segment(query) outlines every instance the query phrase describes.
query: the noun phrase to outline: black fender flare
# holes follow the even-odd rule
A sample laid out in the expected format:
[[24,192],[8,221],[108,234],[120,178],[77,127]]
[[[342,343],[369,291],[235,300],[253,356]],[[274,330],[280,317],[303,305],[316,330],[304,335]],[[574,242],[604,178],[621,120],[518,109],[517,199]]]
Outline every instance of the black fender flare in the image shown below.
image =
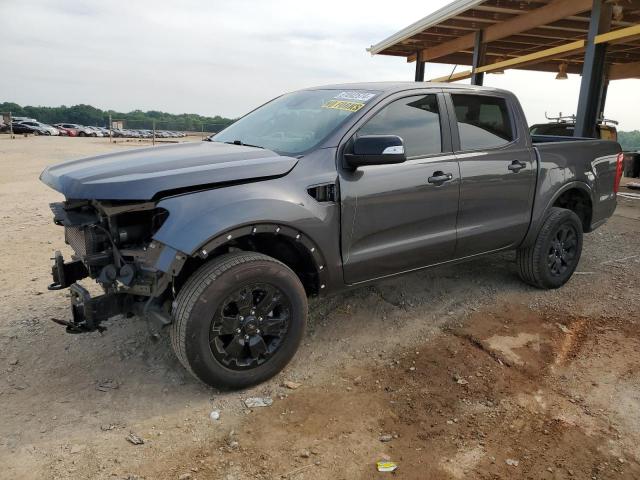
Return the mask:
[[305,248],[312,259],[318,276],[318,292],[322,292],[327,287],[327,266],[326,261],[320,249],[310,236],[298,229],[293,228],[284,224],[272,223],[255,223],[248,225],[240,226],[216,235],[202,244],[192,256],[196,256],[202,259],[207,259],[211,252],[218,248],[239,238],[263,233],[267,233],[284,236],[300,244]]

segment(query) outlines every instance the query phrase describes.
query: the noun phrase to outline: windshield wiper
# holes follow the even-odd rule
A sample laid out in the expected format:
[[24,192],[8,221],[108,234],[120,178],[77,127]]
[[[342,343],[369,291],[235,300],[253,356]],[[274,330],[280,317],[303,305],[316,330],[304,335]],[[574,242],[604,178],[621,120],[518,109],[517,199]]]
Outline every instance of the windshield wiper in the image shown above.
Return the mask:
[[264,147],[257,145],[253,145],[245,143],[240,140],[235,140],[231,141],[225,141],[224,143],[228,144],[232,144],[236,145],[252,147],[263,149],[264,149]]

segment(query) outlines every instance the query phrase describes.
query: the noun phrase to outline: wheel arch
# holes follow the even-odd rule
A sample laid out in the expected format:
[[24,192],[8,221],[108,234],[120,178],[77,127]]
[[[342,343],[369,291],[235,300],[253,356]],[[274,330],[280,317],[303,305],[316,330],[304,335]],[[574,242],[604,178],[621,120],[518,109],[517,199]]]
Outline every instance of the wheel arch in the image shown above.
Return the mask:
[[544,217],[550,209],[554,207],[566,208],[574,212],[580,218],[584,232],[590,232],[593,215],[593,191],[585,182],[575,181],[566,184],[555,193],[545,210]]
[[547,191],[537,192],[530,226],[526,236],[518,248],[526,248],[534,243],[543,224],[545,219],[549,213],[550,209],[557,205],[558,200],[565,194],[570,191],[577,191],[581,195],[586,196],[589,201],[591,209],[591,215],[586,222],[581,218],[584,232],[591,232],[592,228],[590,223],[593,216],[594,196],[593,190],[590,185],[582,181],[571,181],[562,185],[552,194]]
[[252,251],[265,254],[280,261],[292,269],[300,279],[308,295],[320,294],[325,288],[328,280],[326,276],[327,268],[326,261],[320,249],[310,236],[299,229],[286,224],[269,222],[270,223],[253,223],[232,228],[210,238],[199,247],[187,260],[178,277],[178,287],[194,271],[206,262],[223,254],[235,251]]

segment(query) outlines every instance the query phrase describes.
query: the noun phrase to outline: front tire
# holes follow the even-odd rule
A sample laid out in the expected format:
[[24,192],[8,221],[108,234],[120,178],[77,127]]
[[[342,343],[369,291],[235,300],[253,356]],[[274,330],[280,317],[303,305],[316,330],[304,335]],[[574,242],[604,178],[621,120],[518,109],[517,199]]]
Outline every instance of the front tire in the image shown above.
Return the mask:
[[577,267],[581,254],[583,242],[583,235],[582,224],[578,216],[573,211],[553,206],[548,213],[538,234],[536,241],[532,246],[518,250],[516,259],[521,279],[531,285],[545,289],[553,289],[561,287],[569,280]]
[[251,386],[271,378],[283,369],[295,354],[303,337],[307,318],[307,297],[303,286],[296,274],[284,264],[273,258],[255,252],[238,252],[223,255],[202,266],[187,281],[174,302],[171,334],[172,346],[179,360],[188,371],[205,384],[219,388],[237,389]]

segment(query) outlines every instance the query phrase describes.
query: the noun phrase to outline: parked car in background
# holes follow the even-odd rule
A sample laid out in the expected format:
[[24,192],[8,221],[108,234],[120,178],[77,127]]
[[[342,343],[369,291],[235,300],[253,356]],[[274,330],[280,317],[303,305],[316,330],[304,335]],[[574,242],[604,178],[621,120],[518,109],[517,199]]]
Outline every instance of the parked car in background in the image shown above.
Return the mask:
[[17,122],[17,123],[29,121],[31,122],[35,122],[38,120],[33,118],[21,116],[12,116],[12,122]]
[[38,125],[37,122],[29,122],[29,124],[21,122],[12,122],[11,126],[13,133],[18,134],[23,134],[46,135],[51,135],[50,131]]
[[119,138],[124,137],[124,131],[120,129],[116,128],[113,128],[111,131],[112,136],[115,138]]
[[59,124],[57,124],[53,126],[59,130],[61,135],[72,137],[74,137],[78,136],[78,132],[76,129],[63,127]]
[[[47,167],[40,179],[67,199],[51,205],[55,224],[64,226],[64,237],[75,253],[69,263],[56,251],[50,290],[70,289],[70,320],[59,320],[72,334],[102,329],[100,322],[120,314],[135,314],[171,328],[172,345],[181,364],[200,381],[216,387],[243,388],[263,381],[278,373],[291,360],[304,335],[308,296],[341,291],[396,275],[506,250],[516,250],[515,267],[524,282],[542,289],[559,288],[571,278],[582,255],[583,235],[601,226],[614,213],[623,165],[620,144],[610,141],[529,135],[525,115],[515,95],[503,90],[462,85],[388,82],[329,86],[289,93],[268,102],[204,142],[108,154]],[[90,277],[102,285],[104,294],[96,298],[76,281]]]
[[60,134],[59,130],[53,126],[36,121],[22,121],[21,124],[26,125],[33,127],[38,127],[45,131],[45,135],[49,135],[56,136]]
[[88,136],[97,136],[92,134],[94,133],[94,132],[86,127],[78,124],[64,123],[60,123],[55,125],[56,126],[61,126],[65,128],[77,130],[77,136],[83,137]]
[[86,126],[88,127],[84,127],[90,132],[90,136],[95,137],[104,137],[104,133],[98,127],[90,126]]
[[68,136],[74,136],[74,137],[79,135],[79,131],[76,125],[72,124],[59,123],[53,125],[56,126],[54,127],[63,129],[67,131]]

